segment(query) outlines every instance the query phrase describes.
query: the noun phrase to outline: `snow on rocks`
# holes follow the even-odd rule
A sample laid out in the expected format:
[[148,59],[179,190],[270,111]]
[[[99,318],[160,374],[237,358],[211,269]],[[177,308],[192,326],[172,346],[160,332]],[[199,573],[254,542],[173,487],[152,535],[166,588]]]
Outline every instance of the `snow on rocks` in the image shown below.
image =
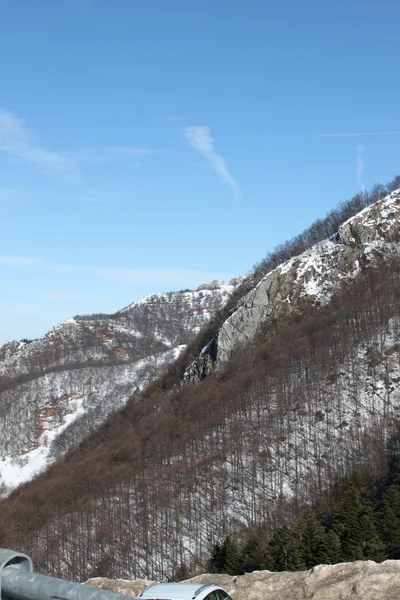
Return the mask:
[[[225,588],[234,600],[369,600],[395,600],[399,599],[400,575],[400,560],[389,560],[382,563],[376,563],[372,561],[358,561],[333,565],[320,565],[307,571],[285,572],[256,571],[240,576],[233,576],[221,574],[205,574],[194,577],[186,582],[202,584],[212,583]],[[104,578],[94,578],[84,584],[136,597],[148,584],[148,580],[136,580],[129,582],[125,580],[115,580]]]
[[222,326],[218,335],[218,351],[217,364],[225,363],[237,347],[250,342],[261,324],[290,307],[296,307],[302,299],[322,304],[327,303],[343,281],[353,279],[360,271],[362,264],[364,268],[374,264],[375,256],[399,254],[399,245],[396,241],[400,231],[400,189],[369,207],[368,207],[342,225],[335,239],[325,240],[315,245],[300,255],[289,260],[267,274],[241,301],[237,309]]
[[100,425],[111,412],[122,407],[134,393],[162,374],[166,367],[180,356],[187,344],[205,323],[224,305],[235,288],[235,284],[221,284],[210,289],[151,295],[113,315],[89,315],[70,319],[56,326],[42,339],[8,342],[0,347],[0,423],[3,434],[0,440],[0,496],[42,471],[55,459],[80,442],[87,433]]

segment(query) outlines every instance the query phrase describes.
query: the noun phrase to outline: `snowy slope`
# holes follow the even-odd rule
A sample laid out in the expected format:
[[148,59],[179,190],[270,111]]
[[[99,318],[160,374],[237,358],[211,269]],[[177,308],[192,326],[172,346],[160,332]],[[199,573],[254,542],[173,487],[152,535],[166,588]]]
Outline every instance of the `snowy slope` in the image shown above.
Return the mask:
[[[205,383],[206,407],[216,418],[203,428],[200,420],[185,420],[189,432],[185,442],[171,450],[130,479],[117,482],[81,512],[61,514],[36,535],[32,544],[47,572],[58,568],[65,577],[84,577],[104,559],[109,559],[120,577],[167,578],[182,561],[195,568],[201,555],[229,532],[240,531],[243,527],[273,522],[291,499],[309,502],[324,487],[359,464],[377,465],[376,456],[389,439],[400,413],[400,313],[395,293],[387,305],[372,293],[362,312],[346,320],[335,319],[326,339],[322,332],[315,352],[304,352],[280,369],[272,370],[267,357],[255,371],[246,372],[246,362],[236,381],[219,383],[218,377]],[[236,309],[222,326],[216,338],[202,350],[200,361],[217,350],[217,366],[228,360],[231,353],[253,340],[262,325],[291,311],[301,311],[304,304],[326,304],[344,282],[349,282],[376,264],[381,257],[399,256],[400,246],[400,195],[399,190],[363,211],[342,225],[335,236],[318,244],[270,272],[239,303]],[[147,310],[150,304],[163,316],[163,327],[156,328],[158,341],[172,340],[174,319],[163,312],[167,299],[159,303],[152,297],[120,312],[124,315],[137,310],[148,325]],[[50,530],[57,549],[62,538],[62,551],[49,558],[48,545]],[[192,365],[188,372],[198,375],[202,370]],[[147,328],[135,324],[135,332],[143,333]],[[202,394],[192,396],[192,409]],[[191,389],[181,388],[189,401]],[[387,280],[383,294],[388,294]]]
[[286,313],[293,311],[301,311],[304,303],[326,304],[342,284],[350,281],[365,269],[376,264],[376,260],[382,256],[388,257],[399,252],[400,218],[400,189],[385,198],[368,207],[341,225],[336,236],[316,244],[301,254],[283,263],[269,273],[246,295],[241,299],[236,309],[220,329],[213,345],[214,358],[210,361],[204,354],[188,368],[186,375],[187,380],[197,381],[215,367],[226,363],[238,348],[250,343],[263,324]]
[[176,359],[196,333],[225,304],[236,284],[215,284],[199,290],[164,294],[153,294],[113,315],[93,315],[76,317],[58,325],[43,338],[29,342],[9,342],[0,347],[0,423],[3,434],[0,440],[0,493],[4,493],[43,469],[54,459],[81,441],[84,436],[102,423],[110,413],[122,407],[131,395],[163,372],[166,366]]
[[[400,317],[391,320],[371,337],[345,352],[334,370],[318,365],[316,377],[309,370],[309,381],[299,376],[287,391],[286,410],[282,413],[282,398],[278,401],[279,388],[271,385],[266,396],[257,380],[250,383],[247,391],[252,400],[225,421],[222,435],[219,427],[195,441],[199,460],[191,461],[192,449],[166,459],[163,469],[149,475],[149,486],[142,490],[121,486],[117,495],[96,500],[79,528],[79,544],[81,548],[92,548],[78,576],[85,578],[102,552],[103,540],[95,541],[97,531],[114,531],[107,547],[118,567],[118,577],[130,579],[135,577],[161,579],[172,576],[174,564],[196,565],[212,543],[219,542],[230,532],[274,518],[275,511],[279,511],[278,498],[283,494],[286,500],[295,497],[308,503],[315,495],[315,484],[318,472],[322,481],[329,482],[337,474],[349,472],[362,451],[367,462],[366,448],[360,446],[362,436],[369,432],[371,441],[388,426],[393,417],[400,418]],[[70,514],[51,524],[55,536],[63,536],[62,568],[65,577],[71,577],[70,567],[76,555],[76,514]],[[46,562],[48,534],[47,529],[37,539],[46,568],[51,572],[51,564]],[[149,519],[143,519],[143,496],[146,500]],[[376,448],[372,442],[369,452],[374,456]]]

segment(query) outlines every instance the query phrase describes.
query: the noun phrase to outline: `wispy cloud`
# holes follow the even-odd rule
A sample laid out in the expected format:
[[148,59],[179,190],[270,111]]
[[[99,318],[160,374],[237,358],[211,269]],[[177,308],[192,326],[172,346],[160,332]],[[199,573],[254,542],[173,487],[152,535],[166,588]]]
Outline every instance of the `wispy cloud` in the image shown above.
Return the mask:
[[138,147],[122,146],[100,146],[96,147],[91,147],[68,151],[67,156],[79,163],[108,163],[122,160],[137,159],[135,158],[151,155],[162,154],[166,151],[155,149],[150,149]]
[[192,147],[201,153],[209,162],[212,167],[220,176],[220,177],[230,185],[236,195],[240,194],[239,186],[228,170],[224,158],[216,152],[214,145],[214,141],[211,136],[211,132],[209,126],[193,126],[185,129],[184,131],[184,135]]
[[75,180],[79,178],[79,170],[74,162],[60,154],[54,151],[49,150],[36,144],[33,136],[26,127],[23,121],[14,114],[6,110],[0,109],[0,151],[10,156],[34,165],[44,171],[65,178]]
[[24,257],[14,256],[0,255],[0,265],[14,267],[36,266],[40,266],[43,262],[42,259],[34,257]]
[[365,147],[363,145],[359,144],[357,146],[357,159],[356,161],[357,165],[357,169],[356,171],[358,184],[361,192],[365,192],[366,190],[365,186],[363,182],[364,160]]
[[367,132],[363,132],[353,133],[349,132],[341,133],[331,133],[315,134],[316,137],[348,137],[371,136],[377,136],[392,135],[396,135],[400,134],[400,130],[395,130],[393,131],[387,131]]
[[134,166],[138,168],[143,165],[138,159],[149,155],[166,154],[165,150],[147,148],[131,146],[100,146],[81,148],[61,153],[50,150],[39,145],[35,140],[33,135],[26,126],[23,120],[13,113],[0,108],[0,152],[12,158],[24,161],[50,174],[71,180],[77,181],[81,179],[81,165],[85,163],[111,163],[124,160],[130,160],[134,162]]

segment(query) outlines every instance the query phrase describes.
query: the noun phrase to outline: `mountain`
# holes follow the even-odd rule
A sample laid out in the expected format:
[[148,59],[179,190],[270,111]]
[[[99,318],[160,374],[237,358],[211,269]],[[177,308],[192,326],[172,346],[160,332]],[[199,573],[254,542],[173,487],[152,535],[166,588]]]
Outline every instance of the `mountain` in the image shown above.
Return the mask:
[[[320,222],[318,231],[329,231],[328,239],[301,238],[302,251],[284,248],[285,260],[250,276],[232,295],[216,320],[200,332],[195,345],[162,375],[128,400],[124,407],[42,474],[13,492],[0,506],[0,531],[3,546],[16,547],[33,556],[40,571],[81,580],[91,576],[168,578],[184,563],[193,573],[199,570],[211,546],[232,532],[239,538],[253,528],[263,527],[267,538],[278,528],[294,521],[299,510],[333,487],[339,478],[357,469],[367,470],[371,477],[385,470],[390,452],[399,447],[397,422],[400,418],[400,193],[399,189],[344,221],[334,234]],[[246,288],[241,298],[235,295]]]
[[182,353],[188,343],[227,301],[240,280],[233,280],[231,284],[205,283],[196,291],[184,291],[166,294],[152,294],[114,314],[77,316],[59,325],[41,339],[9,342],[0,347],[0,423],[2,434],[0,441],[0,488],[3,494],[45,468],[51,462],[79,443],[88,432],[98,427],[110,413],[121,408],[135,391],[142,389]]
[[232,315],[223,323],[216,336],[202,352],[198,359],[190,365],[185,375],[185,379],[191,381],[200,381],[212,369],[227,363],[237,348],[251,344],[259,329],[264,323],[275,321],[290,313],[303,311],[305,301],[324,306],[329,303],[333,295],[344,284],[354,279],[366,269],[377,264],[382,257],[397,256],[399,252],[400,228],[400,192],[396,191],[387,197],[365,208],[359,213],[342,224],[335,235],[314,245],[303,253],[284,262],[270,272],[247,294],[241,299]]

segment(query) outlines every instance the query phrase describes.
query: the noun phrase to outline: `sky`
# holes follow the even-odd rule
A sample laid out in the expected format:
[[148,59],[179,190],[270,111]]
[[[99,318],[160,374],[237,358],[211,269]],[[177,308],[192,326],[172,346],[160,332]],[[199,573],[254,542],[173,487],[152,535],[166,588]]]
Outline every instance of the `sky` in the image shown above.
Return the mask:
[[294,236],[339,203],[377,182],[385,183],[399,173],[400,95],[398,30],[400,3],[390,0],[314,0],[270,2],[259,0],[0,0],[0,343],[10,339],[36,338],[75,314],[116,311],[149,293],[197,287],[201,283],[245,274],[275,246]]

